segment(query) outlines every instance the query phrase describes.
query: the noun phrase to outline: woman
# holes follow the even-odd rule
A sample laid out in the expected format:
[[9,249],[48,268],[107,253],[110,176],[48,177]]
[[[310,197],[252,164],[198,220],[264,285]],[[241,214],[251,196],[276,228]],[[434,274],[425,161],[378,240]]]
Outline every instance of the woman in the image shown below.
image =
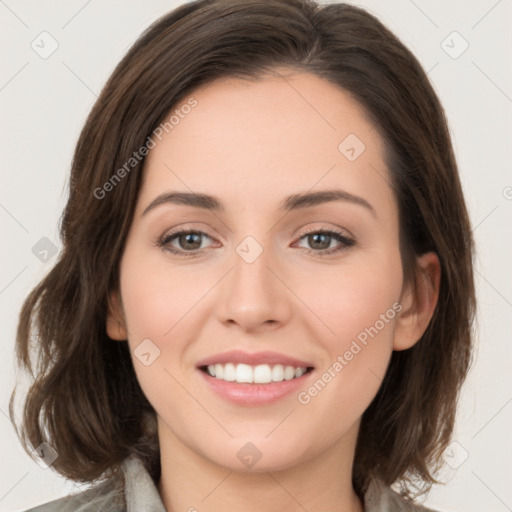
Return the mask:
[[28,452],[35,448],[59,473],[75,481],[100,483],[81,494],[49,503],[32,510],[248,510],[368,511],[421,510],[414,496],[429,489],[451,436],[458,393],[470,365],[474,303],[471,232],[452,147],[442,107],[416,58],[375,18],[360,8],[343,4],[319,5],[298,0],[246,1],[215,0],[186,3],[155,23],[141,36],[115,70],[95,104],[78,142],[71,172],[70,193],[62,221],[63,252],[54,268],[27,298],[20,317],[16,352],[21,365],[30,369],[29,343],[36,333],[41,363],[25,402],[21,439]]

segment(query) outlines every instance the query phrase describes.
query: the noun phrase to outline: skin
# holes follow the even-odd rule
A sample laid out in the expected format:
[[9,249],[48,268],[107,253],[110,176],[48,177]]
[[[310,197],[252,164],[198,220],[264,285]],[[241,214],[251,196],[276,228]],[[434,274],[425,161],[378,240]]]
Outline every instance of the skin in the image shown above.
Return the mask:
[[[112,294],[107,326],[109,338],[128,341],[132,351],[148,337],[161,353],[148,367],[132,357],[141,387],[156,411],[161,451],[162,475],[158,488],[167,511],[262,511],[361,511],[364,507],[351,486],[353,458],[361,416],[377,392],[393,351],[408,349],[418,341],[428,325],[437,301],[440,271],[437,256],[431,252],[417,258],[422,275],[414,292],[411,283],[404,283],[399,249],[398,208],[384,160],[382,140],[357,103],[345,92],[316,75],[281,68],[279,76],[267,76],[256,81],[222,78],[193,92],[198,105],[151,150],[145,162],[144,180],[120,265],[120,295]],[[298,403],[296,392],[263,407],[236,405],[214,394],[195,367],[199,359],[236,348],[251,352],[271,350],[310,362],[316,367],[303,389],[310,387],[350,346],[359,333],[371,326],[397,302],[403,307],[333,379],[307,404]],[[286,213],[279,209],[280,201],[292,194],[338,188],[365,199],[375,211],[347,201],[335,201]],[[170,191],[199,192],[217,196],[226,210],[217,214],[197,207],[167,203],[141,214],[159,194]],[[207,234],[191,246],[175,237],[168,247],[197,254],[193,257],[173,255],[155,243],[161,236],[189,227]],[[316,245],[304,233],[336,228],[356,243],[333,255],[318,256],[321,249],[343,246],[333,238]],[[337,148],[348,134],[355,134],[367,147],[352,163]],[[261,245],[263,253],[251,264],[240,257],[235,248],[249,235]],[[236,454],[248,441],[254,444],[263,456],[252,468],[245,467]]]

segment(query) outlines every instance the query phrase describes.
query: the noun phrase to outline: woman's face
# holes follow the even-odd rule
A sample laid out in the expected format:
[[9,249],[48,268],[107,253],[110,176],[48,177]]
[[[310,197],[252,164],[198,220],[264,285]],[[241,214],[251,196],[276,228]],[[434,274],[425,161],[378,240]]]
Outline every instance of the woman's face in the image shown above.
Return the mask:
[[[108,334],[116,340],[127,336],[140,386],[157,413],[161,445],[186,449],[216,464],[238,471],[283,469],[313,458],[330,448],[330,453],[348,453],[355,444],[360,417],[378,391],[394,348],[406,348],[416,342],[402,331],[402,317],[408,308],[399,249],[399,224],[397,204],[384,161],[382,140],[359,106],[342,90],[313,74],[301,73],[252,81],[221,79],[197,90],[191,95],[198,102],[156,142],[145,161],[144,180],[120,267],[121,314],[127,331],[123,334],[109,315]],[[212,196],[214,200],[193,199],[196,194]],[[186,194],[172,201],[165,194]],[[206,374],[207,363],[217,377]],[[236,382],[255,379],[262,383]]]

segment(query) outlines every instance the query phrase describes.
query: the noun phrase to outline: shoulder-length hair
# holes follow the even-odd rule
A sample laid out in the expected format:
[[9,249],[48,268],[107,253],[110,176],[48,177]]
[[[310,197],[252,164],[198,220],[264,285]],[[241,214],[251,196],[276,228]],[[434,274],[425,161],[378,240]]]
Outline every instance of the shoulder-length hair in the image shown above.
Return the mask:
[[[140,455],[154,479],[160,474],[158,439],[148,420],[155,413],[138,384],[127,343],[110,341],[105,329],[110,292],[119,290],[119,264],[141,183],[144,158],[132,162],[129,174],[113,183],[112,176],[127,163],[178,103],[186,99],[196,87],[224,76],[256,80],[282,66],[320,76],[350,94],[368,115],[384,141],[385,157],[399,207],[400,246],[405,280],[418,279],[415,256],[435,250],[441,262],[440,294],[434,315],[423,337],[409,350],[394,352],[379,392],[362,417],[353,470],[353,486],[361,496],[372,478],[402,485],[403,494],[410,497],[414,482],[421,481],[424,490],[430,487],[452,433],[459,390],[470,366],[475,300],[472,264],[474,245],[444,110],[418,60],[379,20],[361,8],[341,3],[320,5],[310,0],[202,0],[182,5],[154,23],[138,39],[112,73],[88,117],[79,138],[72,163],[68,200],[59,225],[63,248],[56,264],[28,296],[20,313],[16,350],[18,364],[35,376],[23,405],[21,441],[27,452],[46,441],[59,453],[52,468],[72,480],[88,482],[116,474],[122,461],[131,454]],[[15,388],[10,401],[11,421],[14,417]]]

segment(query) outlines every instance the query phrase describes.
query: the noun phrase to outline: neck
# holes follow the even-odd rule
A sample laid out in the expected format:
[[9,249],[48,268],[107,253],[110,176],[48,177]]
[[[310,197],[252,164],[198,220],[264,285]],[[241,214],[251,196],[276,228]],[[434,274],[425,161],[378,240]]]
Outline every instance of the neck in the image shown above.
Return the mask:
[[363,512],[363,505],[352,487],[352,467],[358,424],[341,440],[324,452],[300,461],[285,469],[261,468],[256,472],[256,467],[246,472],[222,466],[192,450],[178,439],[159,419],[160,453],[162,473],[157,487],[167,512],[218,512],[224,510],[236,510],[240,512],[254,512],[264,510],[268,512],[330,511]]

